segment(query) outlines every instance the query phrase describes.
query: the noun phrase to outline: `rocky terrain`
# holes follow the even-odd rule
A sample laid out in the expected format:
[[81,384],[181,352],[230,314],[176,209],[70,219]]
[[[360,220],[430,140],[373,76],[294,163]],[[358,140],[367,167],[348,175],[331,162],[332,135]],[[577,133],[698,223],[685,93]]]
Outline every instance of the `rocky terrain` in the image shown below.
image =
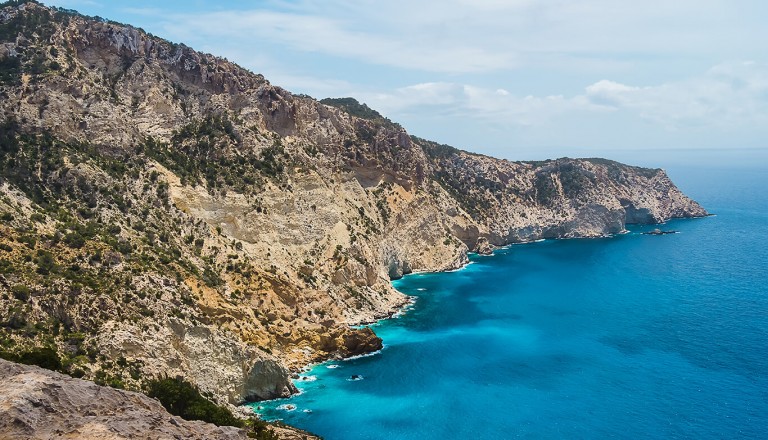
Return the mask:
[[[244,430],[226,426],[222,427],[198,421],[187,421],[168,413],[157,401],[139,393],[98,386],[92,382],[74,378],[37,367],[14,364],[0,359],[0,439],[39,439],[86,438],[96,440],[141,439],[179,439],[232,440],[249,438]],[[277,428],[284,439],[309,440],[315,437],[283,428]]]
[[600,159],[514,162],[482,156],[410,136],[403,128],[351,100],[317,100],[286,91],[228,61],[153,37],[136,28],[25,2],[9,2],[0,7],[0,356],[22,362],[44,357],[53,369],[115,387],[139,390],[147,378],[182,375],[222,405],[287,395],[294,391],[288,374],[311,362],[378,350],[382,343],[370,329],[351,327],[389,315],[407,300],[391,287],[390,280],[414,271],[440,271],[462,266],[469,251],[490,252],[496,246],[542,238],[598,237],[622,232],[627,223],[659,223],[671,218],[703,216],[707,212],[675,187],[663,170],[638,168]]

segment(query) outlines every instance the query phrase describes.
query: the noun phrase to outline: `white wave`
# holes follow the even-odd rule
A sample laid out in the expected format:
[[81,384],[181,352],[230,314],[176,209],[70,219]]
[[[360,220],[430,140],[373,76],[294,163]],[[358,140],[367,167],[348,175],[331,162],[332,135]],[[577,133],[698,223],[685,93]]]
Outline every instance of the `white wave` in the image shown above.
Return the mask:
[[317,380],[317,377],[313,375],[308,375],[310,376],[301,376],[299,380],[303,382],[313,382]]
[[[382,350],[378,350],[373,352],[352,356],[344,359],[345,361],[358,359],[368,357],[374,356],[381,353]],[[386,345],[383,347],[386,348]]]
[[510,244],[509,246],[520,245],[524,245],[534,243],[538,243],[546,241],[546,239],[542,238],[538,239],[532,240],[518,242]]
[[365,378],[361,375],[352,375],[351,377],[346,379],[348,381],[359,381],[364,379]]
[[292,404],[283,404],[278,406],[277,405],[276,409],[280,410],[289,411],[293,411],[297,409],[296,405]]
[[330,364],[332,365],[327,365],[326,368],[333,369],[340,368],[340,365],[336,364]]
[[475,264],[475,262],[471,261],[461,267],[454,269],[445,271],[445,273],[459,272],[465,269],[469,266],[473,264]]

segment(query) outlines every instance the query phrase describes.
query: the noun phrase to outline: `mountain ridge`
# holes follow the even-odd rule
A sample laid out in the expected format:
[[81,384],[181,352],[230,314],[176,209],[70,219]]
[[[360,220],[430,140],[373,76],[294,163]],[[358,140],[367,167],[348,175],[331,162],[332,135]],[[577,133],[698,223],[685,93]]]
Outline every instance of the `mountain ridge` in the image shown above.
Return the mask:
[[659,223],[671,218],[705,216],[706,211],[679,191],[663,171],[632,167],[601,159],[516,162],[474,154],[409,135],[402,127],[383,118],[363,119],[305,96],[295,95],[230,62],[149,35],[133,27],[93,19],[29,2],[13,2],[0,9],[0,113],[0,170],[0,277],[0,352],[17,357],[48,346],[57,354],[62,371],[116,386],[140,390],[143,379],[165,375],[183,375],[221,404],[290,395],[295,390],[288,376],[308,363],[378,350],[382,342],[370,329],[350,326],[386,317],[407,301],[389,282],[409,272],[447,270],[463,266],[468,251],[488,253],[496,246],[545,238],[599,237],[622,232],[627,223]]

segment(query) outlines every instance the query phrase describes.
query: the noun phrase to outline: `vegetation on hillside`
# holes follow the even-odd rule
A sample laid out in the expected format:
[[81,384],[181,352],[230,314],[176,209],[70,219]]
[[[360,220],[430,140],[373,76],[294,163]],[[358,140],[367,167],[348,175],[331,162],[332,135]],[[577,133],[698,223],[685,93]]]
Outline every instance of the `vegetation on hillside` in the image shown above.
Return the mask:
[[201,119],[191,122],[174,132],[170,143],[163,143],[149,137],[143,145],[138,147],[137,152],[142,153],[157,161],[180,177],[182,185],[204,184],[210,190],[232,190],[244,194],[257,193],[267,179],[279,179],[291,161],[279,137],[272,137],[272,144],[257,153],[246,152],[241,148],[242,136],[227,115],[210,114]]
[[[365,104],[348,97],[320,101],[358,118],[316,116],[318,104],[291,95],[231,65],[213,63],[210,58],[147,36],[148,55],[140,56],[113,40],[132,32],[100,22],[92,23],[52,9],[30,8],[0,25],[0,51],[0,67],[0,98],[4,115],[0,119],[0,357],[53,369],[110,386],[137,390],[145,386],[175,414],[222,424],[241,424],[230,412],[217,407],[186,380],[142,377],[166,368],[177,369],[177,357],[163,365],[145,366],[98,336],[112,334],[106,325],[143,343],[180,322],[185,329],[200,327],[226,332],[230,340],[286,357],[298,342],[318,341],[311,356],[324,356],[338,349],[338,334],[349,330],[339,317],[381,311],[389,299],[381,277],[387,252],[397,254],[398,264],[418,262],[430,247],[449,246],[455,251],[465,249],[450,228],[503,225],[506,207],[545,208],[580,198],[596,181],[588,167],[567,159],[513,165],[412,136]],[[313,198],[304,204],[291,185],[329,196],[327,206]],[[605,165],[616,182],[626,181],[627,166],[590,160]],[[474,218],[452,224],[455,202]],[[306,239],[313,249],[304,251],[304,233],[327,237]],[[424,241],[398,250],[398,244],[415,238]],[[219,207],[236,198],[238,210]],[[342,227],[321,230],[325,221]],[[242,227],[251,221],[264,231]],[[108,69],[100,65],[106,58],[115,64]],[[410,228],[428,232],[420,238]],[[294,241],[285,230],[302,236]],[[637,172],[652,177],[656,170]]]
[[346,97],[342,98],[327,98],[320,100],[320,103],[341,109],[351,115],[362,119],[373,120],[389,120],[385,118],[378,112],[372,109],[364,103],[361,103],[354,98],[350,97]]
[[[20,85],[22,74],[28,74],[33,81],[40,75],[59,70],[61,66],[50,53],[50,49],[47,44],[56,28],[53,15],[46,10],[41,9],[22,14],[16,14],[10,19],[0,24],[0,41],[10,41],[17,42],[14,49],[15,54],[10,54],[0,58],[0,86]],[[0,8],[7,6],[14,6],[25,3],[38,3],[26,1],[22,2],[8,2],[0,4]],[[63,12],[58,18],[65,19]]]
[[[85,143],[60,141],[47,132],[34,134],[23,131],[14,119],[0,122],[0,183],[23,192],[33,205],[20,204],[11,191],[0,198],[0,356],[12,360],[39,365],[77,376],[86,376],[103,383],[122,387],[139,380],[140,365],[121,365],[99,352],[92,338],[104,322],[114,319],[146,325],[145,318],[152,318],[160,308],[167,309],[179,319],[207,319],[191,308],[195,300],[183,281],[214,289],[222,288],[222,274],[231,273],[244,280],[252,276],[253,269],[246,258],[223,265],[214,258],[219,249],[204,249],[205,240],[213,233],[206,225],[194,222],[171,206],[167,183],[153,167],[147,154],[123,153]],[[170,284],[178,286],[170,291],[165,286]]]
[[279,437],[268,428],[269,424],[254,417],[246,420],[237,417],[226,407],[218,406],[202,395],[194,385],[180,377],[175,378],[162,378],[148,381],[145,386],[145,391],[148,396],[155,398],[164,406],[169,413],[181,417],[186,420],[199,420],[221,426],[232,426],[247,429],[249,437],[261,440],[275,440]]

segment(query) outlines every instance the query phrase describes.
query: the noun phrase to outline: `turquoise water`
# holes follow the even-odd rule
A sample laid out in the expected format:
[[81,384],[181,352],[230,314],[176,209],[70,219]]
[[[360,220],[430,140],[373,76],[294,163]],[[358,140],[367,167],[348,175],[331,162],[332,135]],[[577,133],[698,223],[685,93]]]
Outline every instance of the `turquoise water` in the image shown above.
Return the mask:
[[768,196],[768,173],[764,170],[680,170],[671,174],[681,187],[717,216],[671,222],[664,228],[679,230],[680,234],[656,236],[638,234],[653,227],[631,227],[631,233],[608,239],[549,241],[508,247],[489,257],[473,256],[467,269],[451,273],[410,275],[394,283],[399,290],[418,298],[406,315],[374,326],[387,347],[375,356],[320,365],[305,374],[315,381],[297,381],[304,393],[289,399],[259,404],[264,418],[281,420],[324,436],[328,440],[356,439],[641,438],[680,438],[703,439],[768,438]]

